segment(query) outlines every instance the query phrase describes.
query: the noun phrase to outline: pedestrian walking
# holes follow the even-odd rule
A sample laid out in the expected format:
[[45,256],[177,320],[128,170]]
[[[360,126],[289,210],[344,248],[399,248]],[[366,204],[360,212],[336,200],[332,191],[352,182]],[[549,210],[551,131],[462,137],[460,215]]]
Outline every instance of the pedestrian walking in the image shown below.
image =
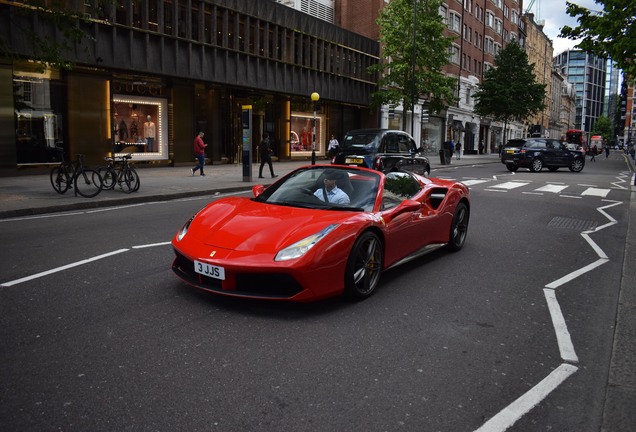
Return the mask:
[[459,160],[461,159],[461,151],[462,145],[459,141],[455,147],[456,153],[456,159]]
[[261,160],[259,171],[259,178],[264,178],[262,174],[263,168],[266,162],[269,166],[270,173],[272,178],[278,177],[274,173],[271,156],[272,151],[271,147],[271,143],[268,133],[263,133],[263,139],[259,147],[260,157],[260,162]]
[[594,161],[596,161],[595,157],[598,151],[597,152],[597,147],[598,146],[594,145],[591,150],[591,157],[590,161],[596,162]]
[[191,175],[194,176],[196,171],[200,170],[200,175],[205,176],[204,172],[205,156],[205,150],[208,145],[203,142],[204,132],[199,132],[197,136],[195,137],[193,145],[193,151],[194,155],[197,160],[197,165],[193,168],[191,168]]
[[328,146],[328,158],[330,159],[334,157],[337,151],[339,146],[339,142],[338,141],[332,133]]
[[606,143],[605,148],[606,159],[608,158],[610,153],[610,149],[609,144]]

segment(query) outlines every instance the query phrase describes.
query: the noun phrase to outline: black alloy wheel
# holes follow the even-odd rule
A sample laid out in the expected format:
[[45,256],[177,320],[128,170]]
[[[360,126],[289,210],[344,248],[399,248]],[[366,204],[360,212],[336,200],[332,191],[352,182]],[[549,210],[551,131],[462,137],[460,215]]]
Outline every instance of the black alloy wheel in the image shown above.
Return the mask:
[[368,231],[362,234],[356,241],[348,259],[345,274],[345,294],[350,298],[356,300],[362,300],[370,296],[375,290],[378,285],[383,265],[383,248],[382,243],[377,235]]
[[468,208],[465,203],[461,202],[456,207],[451,225],[448,246],[451,251],[459,251],[463,246],[465,242],[468,230],[469,218],[470,214]]

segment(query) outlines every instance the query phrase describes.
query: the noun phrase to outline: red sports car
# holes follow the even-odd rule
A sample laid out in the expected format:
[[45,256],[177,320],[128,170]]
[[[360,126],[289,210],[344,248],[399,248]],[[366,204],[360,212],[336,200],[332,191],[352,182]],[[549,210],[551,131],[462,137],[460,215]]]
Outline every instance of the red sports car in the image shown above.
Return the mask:
[[189,219],[172,240],[176,257],[172,266],[175,273],[189,284],[207,291],[228,296],[307,302],[341,294],[357,299],[363,299],[371,295],[378,286],[381,272],[443,246],[453,251],[461,249],[466,239],[470,212],[469,189],[461,183],[439,179],[431,179],[408,172],[383,173],[365,168],[327,165],[310,165],[295,170],[268,187],[253,186],[253,198],[229,197],[212,202]]

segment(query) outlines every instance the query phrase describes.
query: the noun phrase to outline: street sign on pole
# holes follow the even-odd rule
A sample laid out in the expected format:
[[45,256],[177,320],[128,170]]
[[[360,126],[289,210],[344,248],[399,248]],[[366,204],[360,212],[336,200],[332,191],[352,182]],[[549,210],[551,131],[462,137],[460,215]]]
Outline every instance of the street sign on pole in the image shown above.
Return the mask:
[[252,182],[252,105],[242,105],[242,162],[243,172],[243,182]]

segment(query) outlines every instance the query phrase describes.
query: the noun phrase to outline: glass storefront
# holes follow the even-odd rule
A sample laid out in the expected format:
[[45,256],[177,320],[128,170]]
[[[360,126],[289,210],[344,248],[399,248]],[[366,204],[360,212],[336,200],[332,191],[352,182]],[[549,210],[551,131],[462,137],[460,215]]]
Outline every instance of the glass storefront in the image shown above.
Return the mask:
[[53,163],[61,160],[65,140],[63,115],[66,109],[64,105],[66,88],[58,73],[50,70],[40,71],[31,70],[27,67],[23,71],[17,66],[13,76],[15,129],[17,164],[30,164]]
[[421,133],[421,147],[425,154],[432,153],[437,153],[441,147],[443,128],[443,119],[441,118],[430,116],[428,122],[422,124]]

